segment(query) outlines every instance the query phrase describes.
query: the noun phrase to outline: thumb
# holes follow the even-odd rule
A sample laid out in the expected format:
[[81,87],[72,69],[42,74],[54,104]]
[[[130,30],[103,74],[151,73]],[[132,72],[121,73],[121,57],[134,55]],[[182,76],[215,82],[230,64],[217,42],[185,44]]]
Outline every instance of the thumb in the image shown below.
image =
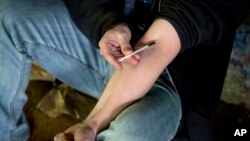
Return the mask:
[[121,50],[122,54],[127,55],[134,53],[133,52],[133,50],[129,42],[122,42],[121,45]]

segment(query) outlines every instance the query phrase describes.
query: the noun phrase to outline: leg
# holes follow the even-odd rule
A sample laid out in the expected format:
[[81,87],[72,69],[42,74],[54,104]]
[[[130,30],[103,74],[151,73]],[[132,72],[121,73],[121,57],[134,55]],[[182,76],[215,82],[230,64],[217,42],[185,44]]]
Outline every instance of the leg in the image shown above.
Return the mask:
[[31,69],[31,59],[25,55],[20,54],[13,46],[12,41],[8,38],[8,34],[6,33],[2,23],[3,15],[6,11],[7,14],[6,6],[7,8],[9,3],[0,1],[0,17],[1,21],[0,28],[0,97],[1,95],[0,102],[0,122],[1,126],[0,131],[0,136],[1,140],[8,141],[14,141],[23,140],[27,139],[29,131],[29,127],[27,123],[26,119],[22,111],[23,106],[27,100],[27,96],[24,93],[26,88],[28,84],[29,76]]
[[[0,97],[1,95],[0,102],[0,126],[1,124],[0,132],[0,136],[1,140],[6,141],[12,141],[25,140],[29,131],[29,126],[28,128],[27,122],[24,115],[22,111],[23,106],[27,100],[27,96],[24,93],[28,83],[31,65],[31,59],[26,56],[22,55],[12,48],[8,46],[7,42],[1,38],[0,41]],[[2,32],[0,32],[0,36],[2,36]]]
[[28,84],[32,60],[36,61],[48,71],[59,79],[79,90],[97,98],[101,93],[101,92],[114,69],[99,55],[99,51],[93,47],[86,37],[82,35],[78,29],[74,25],[71,20],[63,2],[60,0],[7,0],[0,0],[0,86],[0,125],[1,123],[0,134],[1,140],[8,141],[24,140],[27,138],[29,131],[28,125],[22,110],[27,98],[25,94],[25,90]]
[[4,27],[11,39],[15,47],[19,52],[27,54],[29,57],[37,62],[49,72],[54,75],[59,79],[77,89],[85,92],[97,98],[100,94],[109,77],[113,73],[113,68],[101,57],[99,52],[79,30],[75,27],[68,14],[64,4],[61,0],[44,0],[40,2],[36,0],[25,0],[31,2],[28,4],[24,2],[16,2],[15,7],[11,5],[12,11],[6,14],[3,18]]
[[146,96],[142,99],[129,107],[125,110],[113,121],[108,129],[104,131],[99,134],[97,140],[100,141],[104,140],[107,141],[164,141],[168,141],[172,139],[176,133],[180,123],[181,115],[181,106],[179,97],[177,93],[170,87],[163,83],[159,80],[152,88]]

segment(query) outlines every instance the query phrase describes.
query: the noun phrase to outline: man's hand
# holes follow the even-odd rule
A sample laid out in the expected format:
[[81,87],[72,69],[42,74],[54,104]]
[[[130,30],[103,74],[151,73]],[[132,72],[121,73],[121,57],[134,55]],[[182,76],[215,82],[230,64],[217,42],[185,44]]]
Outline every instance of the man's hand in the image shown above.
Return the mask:
[[[113,65],[116,69],[121,69],[122,66],[120,62],[118,62],[118,59],[125,56],[133,53],[133,50],[130,44],[131,34],[131,32],[128,26],[124,24],[119,24],[114,27],[106,32],[101,39],[99,43],[101,53],[107,61]],[[126,60],[126,62],[136,65],[138,62],[140,58],[140,56],[136,54]]]
[[54,137],[54,141],[95,141],[96,135],[96,131],[91,127],[86,124],[82,123],[79,123],[69,128],[64,132],[58,134]]

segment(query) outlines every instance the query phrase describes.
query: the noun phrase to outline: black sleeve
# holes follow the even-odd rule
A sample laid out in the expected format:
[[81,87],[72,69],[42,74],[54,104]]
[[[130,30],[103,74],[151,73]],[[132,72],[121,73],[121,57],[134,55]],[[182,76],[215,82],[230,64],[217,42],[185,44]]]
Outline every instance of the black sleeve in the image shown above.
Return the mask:
[[168,20],[175,28],[180,38],[182,47],[182,51],[190,47],[196,46],[200,44],[215,44],[222,40],[226,35],[236,29],[244,19],[248,12],[250,8],[250,0],[161,0],[158,13],[158,17],[164,18]]
[[83,32],[83,34],[87,36],[92,42],[93,43],[97,44],[101,38],[104,33],[109,29],[116,24],[126,22],[126,18],[123,15],[123,9],[124,1],[122,0],[64,0],[68,8],[72,18],[76,24],[79,29]]

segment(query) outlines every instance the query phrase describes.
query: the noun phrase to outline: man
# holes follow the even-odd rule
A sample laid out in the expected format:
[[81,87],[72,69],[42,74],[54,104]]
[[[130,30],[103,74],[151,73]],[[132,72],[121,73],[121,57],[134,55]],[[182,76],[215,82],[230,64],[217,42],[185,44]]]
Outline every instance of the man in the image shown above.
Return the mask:
[[[135,8],[131,15],[124,13],[124,1],[111,0],[75,1],[66,1],[68,10],[61,0],[45,0],[41,1],[29,0],[20,1],[16,0],[8,1],[1,0],[0,8],[1,12],[0,43],[0,64],[1,68],[0,73],[1,78],[0,82],[1,102],[0,137],[4,140],[25,140],[28,136],[29,129],[22,110],[27,98],[24,93],[28,83],[32,60],[36,61],[48,71],[62,81],[81,91],[99,99],[98,103],[90,114],[83,122],[73,126],[55,137],[55,141],[66,140],[83,140],[134,141],[171,140],[176,134],[179,127],[181,129],[176,138],[184,138],[192,140],[199,139],[197,134],[206,135],[206,140],[212,140],[209,134],[209,122],[214,108],[219,99],[235,30],[247,14],[249,7],[249,1],[196,1],[185,1],[163,0],[153,4],[152,11],[143,16],[139,21],[135,20],[141,10]],[[135,55],[121,63],[116,60],[121,57],[132,53],[132,46],[135,42],[135,49],[154,40],[159,41],[155,46]],[[164,70],[168,66],[178,93]],[[180,125],[182,110],[183,114],[181,126]],[[100,49],[94,48],[99,43]],[[197,129],[203,129],[198,134]],[[67,14],[69,9],[71,17]],[[179,95],[181,95],[182,105],[180,100]]]

